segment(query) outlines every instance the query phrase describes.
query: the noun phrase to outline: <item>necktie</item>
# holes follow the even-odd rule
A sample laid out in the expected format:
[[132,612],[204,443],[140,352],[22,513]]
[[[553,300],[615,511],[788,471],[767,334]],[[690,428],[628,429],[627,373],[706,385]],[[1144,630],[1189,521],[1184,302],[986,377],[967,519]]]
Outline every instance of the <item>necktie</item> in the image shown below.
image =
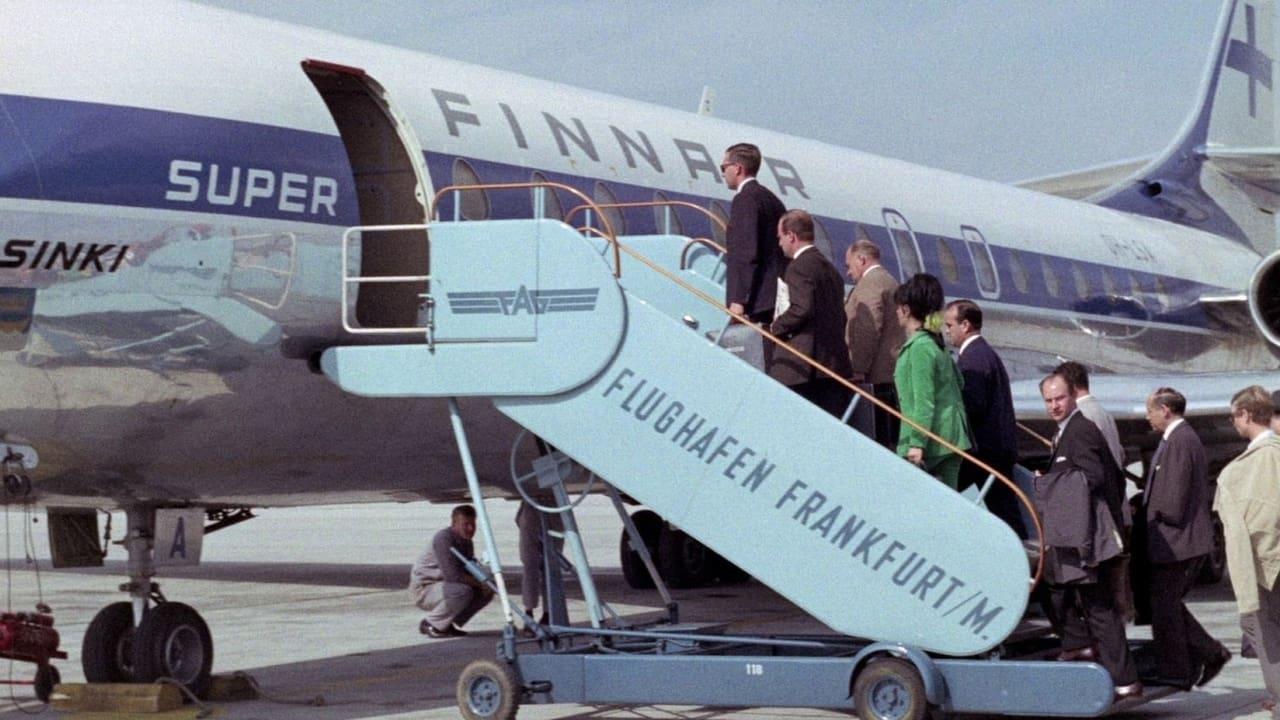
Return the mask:
[[1162,438],[1151,460],[1150,467],[1147,477],[1146,492],[1144,492],[1144,502],[1150,495],[1152,481],[1157,468],[1161,460],[1166,447],[1166,441]]

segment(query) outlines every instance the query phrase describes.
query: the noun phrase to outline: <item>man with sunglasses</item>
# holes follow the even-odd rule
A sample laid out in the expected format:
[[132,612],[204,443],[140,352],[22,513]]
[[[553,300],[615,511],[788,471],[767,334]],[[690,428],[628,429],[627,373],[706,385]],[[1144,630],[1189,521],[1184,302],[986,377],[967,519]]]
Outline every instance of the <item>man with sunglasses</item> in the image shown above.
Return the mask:
[[720,169],[728,188],[737,192],[732,202],[726,236],[727,253],[726,304],[729,310],[743,316],[756,323],[768,324],[774,319],[779,272],[784,263],[778,244],[777,226],[786,209],[774,193],[755,180],[763,160],[759,148],[749,143],[739,143],[727,148]]

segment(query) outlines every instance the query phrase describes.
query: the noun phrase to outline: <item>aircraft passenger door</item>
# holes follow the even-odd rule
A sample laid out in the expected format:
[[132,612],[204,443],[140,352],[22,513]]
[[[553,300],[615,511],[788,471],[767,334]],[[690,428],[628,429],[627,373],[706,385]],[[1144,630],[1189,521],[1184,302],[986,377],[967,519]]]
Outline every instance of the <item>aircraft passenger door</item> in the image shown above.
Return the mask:
[[964,241],[974,268],[979,291],[985,299],[997,299],[1000,294],[1000,285],[998,273],[990,248],[981,232],[971,226],[961,226]]
[[882,214],[899,262],[900,281],[904,281],[916,274],[924,271],[917,239],[908,222],[899,212],[890,208],[884,208]]
[[[315,60],[302,61],[302,68],[324,100],[345,146],[354,181],[361,226],[382,225],[425,225],[428,221],[428,205],[432,190],[423,152],[411,125],[392,103],[385,89],[362,69]],[[364,232],[359,241],[359,276],[365,278],[381,276],[426,276],[430,274],[429,242],[425,231]],[[356,286],[355,317],[362,328],[410,328],[420,325],[419,314],[428,282],[401,282],[362,283]]]

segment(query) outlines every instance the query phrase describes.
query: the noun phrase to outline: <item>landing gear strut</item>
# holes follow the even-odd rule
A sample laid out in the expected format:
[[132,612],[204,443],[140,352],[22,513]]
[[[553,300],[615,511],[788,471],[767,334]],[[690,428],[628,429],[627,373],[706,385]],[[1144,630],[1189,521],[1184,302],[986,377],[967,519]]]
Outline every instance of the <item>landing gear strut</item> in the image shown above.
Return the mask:
[[108,604],[95,617],[87,629],[82,646],[82,663],[84,675],[89,682],[128,682],[149,683],[161,678],[171,678],[201,697],[209,688],[214,645],[207,624],[193,608],[185,604],[167,601],[152,580],[155,574],[153,551],[154,508],[132,507],[126,510],[128,529],[124,544],[127,551],[129,580],[120,589],[129,593],[130,600]]

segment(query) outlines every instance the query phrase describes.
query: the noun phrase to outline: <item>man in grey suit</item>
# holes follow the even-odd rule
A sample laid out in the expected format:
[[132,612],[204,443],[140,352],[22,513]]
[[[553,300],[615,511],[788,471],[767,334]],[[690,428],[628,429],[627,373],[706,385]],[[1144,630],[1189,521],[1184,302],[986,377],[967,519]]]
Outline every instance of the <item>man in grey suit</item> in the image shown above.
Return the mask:
[[[791,210],[782,216],[777,226],[780,249],[789,260],[784,276],[787,304],[770,326],[771,332],[807,357],[843,378],[849,376],[849,360],[843,334],[844,316],[841,310],[843,283],[838,272],[814,245],[814,225],[811,215],[803,210]],[[836,417],[840,417],[849,400],[849,391],[840,383],[780,346],[775,350],[768,374]]]
[[1074,361],[1067,361],[1055,368],[1054,373],[1061,375],[1069,381],[1075,389],[1075,397],[1077,406],[1082,414],[1096,425],[1103,435],[1117,466],[1123,469],[1125,465],[1123,449],[1119,439],[1117,426],[1113,418],[1096,398],[1090,392],[1088,372],[1084,366]]
[[1203,445],[1184,417],[1186,398],[1171,388],[1160,387],[1148,398],[1145,410],[1152,428],[1163,435],[1151,461],[1140,511],[1135,518],[1135,536],[1146,538],[1134,551],[1146,553],[1153,639],[1154,674],[1147,681],[1189,689],[1194,685],[1204,685],[1215,677],[1232,655],[1223,644],[1211,638],[1185,606],[1184,597],[1194,584],[1201,567],[1213,544],[1213,529],[1210,511],[1212,491],[1209,483],[1207,461]]
[[[852,369],[851,379],[856,383],[869,385],[876,398],[896,409],[898,404],[893,375],[898,354],[905,341],[905,332],[896,320],[893,297],[899,283],[880,263],[880,250],[874,242],[863,237],[854,241],[845,254],[848,275],[856,284],[846,299],[844,307],[846,316],[845,337]],[[874,439],[886,447],[895,450],[899,433],[899,424],[896,417],[877,408],[874,413]]]

